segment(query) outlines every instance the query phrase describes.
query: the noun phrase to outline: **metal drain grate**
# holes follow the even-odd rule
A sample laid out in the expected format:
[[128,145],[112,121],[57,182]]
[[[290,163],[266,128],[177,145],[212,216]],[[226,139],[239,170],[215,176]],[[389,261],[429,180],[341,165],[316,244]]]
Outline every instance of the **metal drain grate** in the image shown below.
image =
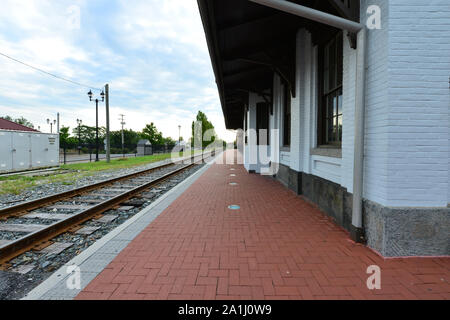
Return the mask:
[[238,185],[238,183],[232,182],[230,183],[229,184],[233,186]]
[[239,210],[240,208],[240,206],[238,205],[231,205],[227,207],[231,210]]

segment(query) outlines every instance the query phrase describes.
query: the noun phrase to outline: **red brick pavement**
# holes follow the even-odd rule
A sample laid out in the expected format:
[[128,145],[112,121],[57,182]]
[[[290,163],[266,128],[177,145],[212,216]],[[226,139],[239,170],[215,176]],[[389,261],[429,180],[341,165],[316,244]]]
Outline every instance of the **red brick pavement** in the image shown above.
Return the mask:
[[[78,295],[77,299],[417,299],[450,299],[450,258],[428,258],[384,259],[369,249],[350,241],[347,232],[333,223],[325,214],[272,179],[254,174],[248,174],[241,165],[216,165],[210,168],[139,235]],[[381,290],[369,290],[366,285],[367,277],[366,270],[369,265],[378,265],[381,269]],[[238,204],[242,209],[234,211],[227,208],[230,204]],[[230,186],[229,182],[237,182],[238,186]]]

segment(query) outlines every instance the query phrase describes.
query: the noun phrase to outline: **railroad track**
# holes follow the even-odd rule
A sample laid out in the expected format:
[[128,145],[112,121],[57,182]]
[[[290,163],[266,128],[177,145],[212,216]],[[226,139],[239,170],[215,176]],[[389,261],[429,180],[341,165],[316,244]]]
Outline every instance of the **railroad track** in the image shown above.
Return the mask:
[[[11,240],[0,240],[0,270],[9,267],[7,262],[27,251],[34,249],[40,250],[52,244],[50,240],[67,231],[77,231],[82,223],[94,218],[104,217],[102,213],[118,207],[133,198],[139,198],[141,194],[188,169],[204,158],[204,156],[193,156],[190,164],[183,164],[184,159],[178,162],[166,164],[153,168],[140,171],[79,188],[38,199],[21,203],[10,207],[0,209],[0,219],[4,221],[0,225],[0,232],[8,232],[15,237]],[[16,218],[31,221],[39,220],[47,222],[43,224],[16,224],[8,222]]]

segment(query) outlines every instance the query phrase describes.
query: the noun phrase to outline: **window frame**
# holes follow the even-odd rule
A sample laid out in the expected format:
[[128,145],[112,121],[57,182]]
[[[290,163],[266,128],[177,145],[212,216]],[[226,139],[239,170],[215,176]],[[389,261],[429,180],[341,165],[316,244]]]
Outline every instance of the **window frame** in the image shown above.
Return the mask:
[[283,132],[283,137],[282,142],[283,148],[290,148],[291,144],[291,95],[287,83],[282,84],[283,88],[282,103],[282,112],[283,110],[282,118],[283,124],[282,122]]
[[248,145],[248,111],[247,106],[245,106],[244,119],[244,144],[247,145]]
[[[342,109],[343,105],[343,32],[340,31],[335,33],[321,45],[319,45],[318,56],[318,60],[319,64],[318,69],[319,78],[318,97],[318,106],[317,141],[319,147],[329,147],[342,148],[342,143],[343,113]],[[332,68],[334,72],[326,74],[330,69],[330,65],[327,66],[326,59],[329,64],[330,58],[326,55],[334,45],[334,59],[335,63]],[[331,105],[330,98],[336,98],[336,114],[334,111],[334,105]],[[329,81],[329,74],[334,74],[334,81]],[[330,134],[330,124],[337,129]],[[333,114],[330,113],[330,107],[333,107]],[[331,139],[330,135],[336,135]]]
[[[265,102],[261,102],[256,104],[256,121],[257,141],[257,145],[270,145],[269,133],[270,119],[270,107],[269,103]],[[263,129],[267,130],[266,133],[266,144],[261,144],[260,137],[260,130],[261,130]]]

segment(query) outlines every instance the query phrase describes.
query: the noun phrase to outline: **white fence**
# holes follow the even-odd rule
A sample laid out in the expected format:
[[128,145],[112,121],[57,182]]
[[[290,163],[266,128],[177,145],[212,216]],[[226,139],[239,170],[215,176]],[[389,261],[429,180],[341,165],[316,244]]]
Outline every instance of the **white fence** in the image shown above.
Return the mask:
[[59,166],[59,136],[56,134],[48,134],[36,132],[25,132],[4,130],[0,130],[0,172],[5,172],[18,171],[44,167]]

